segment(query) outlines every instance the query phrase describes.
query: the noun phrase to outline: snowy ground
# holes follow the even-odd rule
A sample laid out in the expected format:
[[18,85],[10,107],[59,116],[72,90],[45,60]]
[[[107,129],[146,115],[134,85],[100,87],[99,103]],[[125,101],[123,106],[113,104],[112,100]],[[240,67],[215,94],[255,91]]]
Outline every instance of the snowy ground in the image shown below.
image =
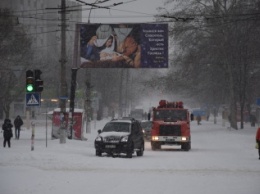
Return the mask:
[[[255,137],[256,127],[252,127],[248,124],[245,125],[245,129],[236,131],[222,127],[220,120],[216,125],[211,121],[203,121],[201,126],[196,125],[196,122],[192,122],[192,149],[188,152],[179,151],[176,147],[164,147],[164,151],[152,151],[149,142],[146,143],[146,149],[142,158],[135,155],[132,159],[122,157],[114,158],[105,156],[101,157],[95,157],[94,140],[98,129],[102,128],[107,120],[92,123],[92,130],[90,134],[84,134],[88,141],[70,140],[66,140],[66,144],[60,144],[59,140],[51,140],[50,136],[51,132],[50,122],[48,125],[48,131],[47,148],[46,145],[46,128],[43,121],[36,126],[35,137],[34,150],[31,152],[31,138],[32,130],[22,130],[20,140],[12,139],[12,148],[6,148],[0,147],[0,194],[46,194],[99,193],[114,194],[120,193],[127,194],[151,194],[155,193],[168,194],[178,193],[185,194],[197,194],[201,193],[210,194],[260,194],[260,163],[255,145]],[[0,134],[0,141],[3,142],[2,134]]]

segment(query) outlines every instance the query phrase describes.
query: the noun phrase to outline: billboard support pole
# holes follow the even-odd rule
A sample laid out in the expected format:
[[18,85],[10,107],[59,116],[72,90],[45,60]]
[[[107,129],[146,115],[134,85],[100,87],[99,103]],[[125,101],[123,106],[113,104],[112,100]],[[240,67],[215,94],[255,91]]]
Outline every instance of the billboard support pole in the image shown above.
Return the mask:
[[70,97],[70,101],[69,118],[70,123],[69,125],[70,133],[68,138],[71,139],[73,139],[73,118],[75,102],[75,98],[76,84],[77,70],[80,68],[72,68],[71,71],[71,84]]
[[66,73],[66,64],[67,60],[66,53],[66,2],[65,0],[61,0],[61,12],[60,10],[61,18],[61,47],[60,68],[60,100],[59,105],[61,114],[61,118],[60,133],[60,143],[62,144],[66,143],[66,125],[64,128],[63,123],[65,118],[66,108],[66,100],[67,92]]

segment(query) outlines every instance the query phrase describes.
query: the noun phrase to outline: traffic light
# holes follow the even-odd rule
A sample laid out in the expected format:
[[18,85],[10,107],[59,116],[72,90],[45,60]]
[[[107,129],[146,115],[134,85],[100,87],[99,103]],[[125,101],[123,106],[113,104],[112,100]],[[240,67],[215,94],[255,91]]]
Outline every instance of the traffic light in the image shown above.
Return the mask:
[[26,73],[26,92],[31,93],[35,91],[34,80],[34,75],[33,71],[29,70],[27,70]]
[[34,81],[35,85],[35,92],[42,92],[43,90],[43,79],[42,81],[40,75],[43,73],[39,70],[35,70],[34,73],[34,77],[35,83]]

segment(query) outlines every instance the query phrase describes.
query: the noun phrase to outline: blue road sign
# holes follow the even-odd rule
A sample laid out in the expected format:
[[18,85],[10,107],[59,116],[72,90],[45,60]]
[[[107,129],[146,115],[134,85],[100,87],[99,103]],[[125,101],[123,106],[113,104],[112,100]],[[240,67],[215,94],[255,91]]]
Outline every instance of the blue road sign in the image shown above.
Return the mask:
[[26,106],[40,106],[41,100],[40,93],[26,93]]
[[256,103],[259,107],[260,105],[260,98],[257,98]]

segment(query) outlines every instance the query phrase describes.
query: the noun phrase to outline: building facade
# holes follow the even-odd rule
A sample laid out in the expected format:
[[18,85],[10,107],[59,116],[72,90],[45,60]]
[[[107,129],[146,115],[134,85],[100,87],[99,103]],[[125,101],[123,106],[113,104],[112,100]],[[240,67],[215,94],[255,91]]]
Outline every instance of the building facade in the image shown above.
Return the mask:
[[[25,30],[27,34],[32,40],[32,49],[34,53],[31,59],[31,68],[35,69],[38,68],[48,72],[48,74],[43,72],[43,76],[56,78],[58,80],[53,80],[58,86],[59,82],[59,67],[61,55],[61,14],[60,10],[62,0],[1,0],[0,5],[1,9],[9,8],[17,20],[17,25],[21,24]],[[74,47],[75,29],[76,23],[82,22],[82,16],[81,5],[73,1],[66,0],[66,55],[71,57],[72,59]],[[11,118],[17,115],[25,116],[26,104],[24,96],[21,96],[21,100],[17,102],[13,102],[11,106],[10,115]],[[72,62],[68,61],[68,68],[71,67]],[[4,112],[3,111],[0,106],[0,112]],[[37,111],[41,111],[40,109],[36,109]],[[1,117],[4,117],[3,113]]]

